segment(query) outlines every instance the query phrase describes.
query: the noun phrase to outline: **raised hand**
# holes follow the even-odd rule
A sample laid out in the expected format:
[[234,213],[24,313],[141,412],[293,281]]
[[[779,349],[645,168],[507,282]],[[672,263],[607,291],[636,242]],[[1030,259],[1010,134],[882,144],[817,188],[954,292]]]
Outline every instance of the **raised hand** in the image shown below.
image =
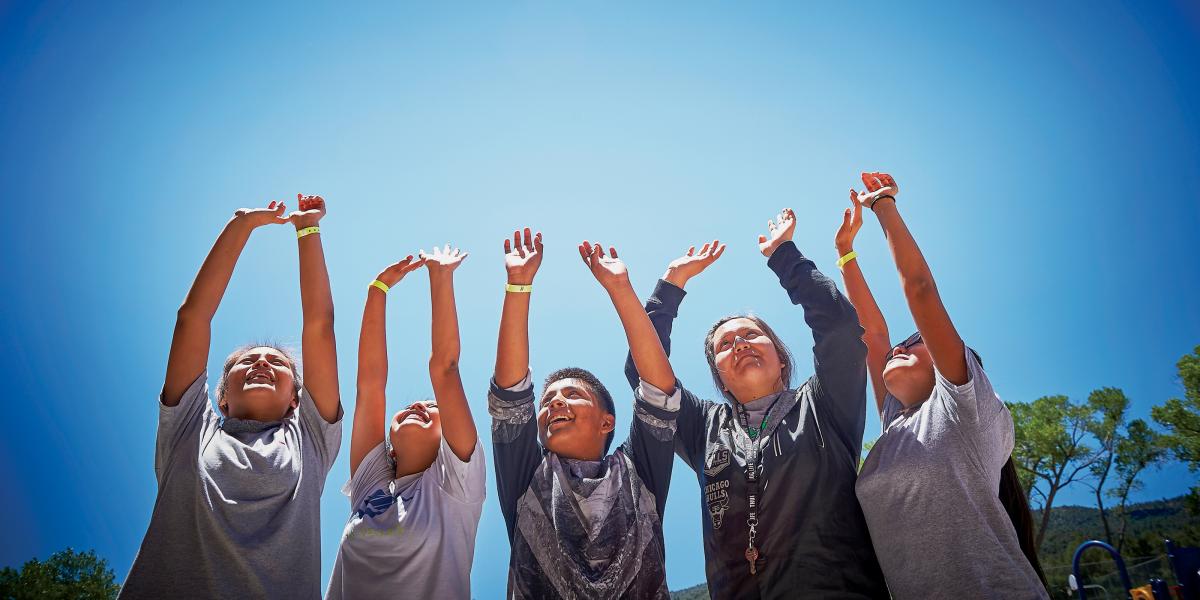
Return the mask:
[[404,276],[411,272],[416,270],[425,265],[426,260],[422,256],[415,259],[413,255],[408,255],[406,258],[385,268],[377,277],[379,281],[390,287],[394,286],[400,282]]
[[448,243],[442,248],[434,247],[432,253],[426,253],[423,249],[419,252],[419,256],[428,270],[431,277],[437,274],[451,274],[465,259],[469,253],[463,251],[458,248],[452,248]]
[[505,266],[508,276],[508,283],[515,285],[531,285],[534,277],[541,263],[543,252],[542,236],[541,231],[532,236],[530,228],[526,227],[521,231],[514,231],[512,240],[506,239],[504,243],[505,259]]
[[628,271],[623,261],[619,259],[615,248],[610,246],[608,256],[600,245],[584,241],[579,246],[580,255],[586,265],[600,284],[607,290],[611,290],[615,286],[629,283]]
[[899,189],[893,177],[887,173],[875,172],[861,172],[861,178],[868,191],[860,194],[851,188],[851,198],[857,203],[873,210],[877,201],[886,196],[891,196],[893,202],[899,193]]
[[699,274],[716,261],[723,253],[727,246],[714,239],[711,243],[705,243],[697,254],[695,246],[691,246],[684,255],[670,262],[664,275],[663,279],[682,289],[689,279]]
[[843,222],[835,236],[835,247],[841,257],[853,250],[853,242],[862,225],[862,205],[857,199],[856,192],[852,189],[850,193],[851,208],[845,208]]
[[265,225],[287,223],[289,218],[283,216],[287,206],[281,202],[271,201],[267,208],[241,208],[235,211],[235,218],[249,225],[250,227],[255,228]]
[[288,218],[294,225],[298,229],[315,226],[319,223],[320,219],[324,217],[326,213],[326,208],[324,199],[320,196],[308,196],[298,193],[297,196],[299,210],[291,213]]
[[795,229],[796,219],[793,209],[786,208],[775,217],[775,220],[768,220],[768,235],[759,235],[758,240],[760,250],[764,256],[770,257],[780,244],[791,240]]

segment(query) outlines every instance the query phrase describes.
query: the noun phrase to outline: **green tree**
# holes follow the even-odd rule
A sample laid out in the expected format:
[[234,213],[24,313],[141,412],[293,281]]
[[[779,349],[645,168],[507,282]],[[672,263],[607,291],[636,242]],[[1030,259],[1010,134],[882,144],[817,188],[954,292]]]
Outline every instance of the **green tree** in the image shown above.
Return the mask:
[[[1184,399],[1170,398],[1164,405],[1152,408],[1151,413],[1154,420],[1168,430],[1162,441],[1177,459],[1186,463],[1190,471],[1200,470],[1200,345],[1190,354],[1184,355],[1177,363],[1178,373],[1184,388]],[[1191,489],[1191,505],[1194,512],[1200,512],[1200,484]]]
[[114,575],[104,559],[97,557],[93,550],[80,553],[68,548],[52,555],[44,562],[40,562],[35,558],[28,561],[18,571],[8,566],[0,571],[0,598],[7,600],[43,599],[62,600],[107,600],[115,598],[121,587],[115,583]]
[[1119,443],[1123,438],[1121,430],[1126,418],[1129,401],[1123,391],[1117,388],[1106,387],[1092,391],[1086,404],[1093,414],[1088,427],[1089,432],[1095,437],[1098,445],[1090,471],[1092,476],[1091,485],[1107,541],[1112,545],[1114,538],[1113,533],[1104,503],[1105,489],[1116,458],[1116,450]]
[[1107,493],[1118,501],[1116,510],[1120,525],[1115,544],[1110,536],[1109,540],[1120,552],[1124,546],[1128,519],[1127,505],[1130,494],[1143,486],[1137,477],[1146,469],[1157,465],[1165,458],[1166,450],[1162,447],[1159,434],[1140,418],[1129,422],[1126,433],[1116,444],[1114,465],[1117,479],[1115,487]]
[[1041,522],[1036,535],[1036,546],[1040,548],[1046,535],[1055,498],[1061,490],[1088,475],[1095,460],[1096,452],[1086,444],[1092,422],[1090,406],[1072,403],[1066,396],[1057,395],[1040,398],[1031,403],[1009,403],[1015,427],[1014,459],[1020,468],[1029,474],[1031,502],[1035,497],[1040,499]]

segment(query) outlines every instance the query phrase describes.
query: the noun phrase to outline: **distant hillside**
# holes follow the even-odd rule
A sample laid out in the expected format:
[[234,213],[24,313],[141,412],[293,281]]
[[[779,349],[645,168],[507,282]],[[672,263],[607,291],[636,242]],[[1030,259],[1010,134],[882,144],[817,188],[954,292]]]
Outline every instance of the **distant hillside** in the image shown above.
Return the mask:
[[[1165,556],[1164,538],[1171,538],[1181,545],[1200,546],[1200,520],[1188,514],[1183,496],[1175,498],[1132,505],[1122,554],[1135,586],[1145,584],[1150,577],[1160,577],[1173,582]],[[1104,538],[1103,526],[1096,508],[1082,506],[1053,507],[1050,519],[1050,526],[1040,554],[1053,597],[1067,599],[1066,583],[1075,549],[1084,541]],[[1112,593],[1119,588],[1115,567],[1104,552],[1096,550],[1084,556],[1086,583],[1103,585]],[[672,600],[700,600],[709,598],[706,584],[701,584],[671,593]],[[1121,527],[1110,509],[1110,524],[1116,531]],[[1035,511],[1035,522],[1040,522],[1040,511]]]

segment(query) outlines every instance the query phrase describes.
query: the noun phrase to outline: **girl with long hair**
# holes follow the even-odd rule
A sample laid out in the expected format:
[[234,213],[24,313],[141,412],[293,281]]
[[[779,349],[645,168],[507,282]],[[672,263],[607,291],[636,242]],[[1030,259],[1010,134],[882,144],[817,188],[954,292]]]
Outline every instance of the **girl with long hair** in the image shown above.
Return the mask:
[[[887,173],[862,173],[865,193],[850,192],[853,207],[847,210],[835,240],[847,292],[859,314],[868,351],[867,364],[883,430],[861,468],[856,489],[887,583],[894,598],[1049,598],[1032,541],[1029,510],[1012,461],[1014,430],[1011,414],[992,387],[978,355],[962,341],[939,296],[931,271],[897,209],[898,185]],[[887,326],[858,265],[852,242],[861,225],[862,206],[874,211],[887,239],[917,331],[894,347],[890,342]]]

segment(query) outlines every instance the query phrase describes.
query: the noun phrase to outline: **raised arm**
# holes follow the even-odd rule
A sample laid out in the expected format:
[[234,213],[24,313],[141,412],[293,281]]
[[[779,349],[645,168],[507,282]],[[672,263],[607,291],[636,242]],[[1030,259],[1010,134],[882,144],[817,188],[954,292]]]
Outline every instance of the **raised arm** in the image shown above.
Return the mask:
[[[653,295],[647,300],[645,311],[649,317],[665,353],[669,358],[671,350],[670,338],[673,322],[677,315],[678,301],[682,299],[684,288],[689,280],[702,272],[722,255],[726,246],[717,240],[704,244],[698,254],[695,246],[691,246],[683,255],[670,262]],[[625,368],[625,374],[630,385],[634,390],[638,387],[640,376],[632,355],[628,353]]]
[[332,297],[320,233],[314,230],[326,212],[325,201],[319,196],[305,196],[298,193],[299,209],[288,217],[297,229],[298,241],[300,286],[303,318],[302,341],[302,359],[304,385],[318,412],[329,424],[337,421],[340,405],[334,325],[334,313]]
[[202,265],[183,303],[178,310],[168,361],[162,395],[163,404],[170,407],[178,405],[184,392],[207,367],[211,334],[211,322],[225,292],[237,261],[252,231],[262,225],[287,223],[288,219],[283,216],[286,208],[285,204],[272,201],[267,208],[239,209],[221,232]]
[[871,208],[877,217],[886,237],[899,273],[903,291],[916,325],[938,371],[952,383],[959,385],[966,383],[969,377],[965,356],[964,344],[942,303],[929,267],[897,209],[895,196],[900,192],[894,180],[888,173],[862,173],[862,179],[868,190],[865,194],[852,194],[856,201]]
[[611,245],[607,256],[602,247],[585,241],[579,247],[581,258],[597,280],[608,293],[624,328],[633,360],[642,380],[670,395],[675,392],[675,375],[656,333],[654,327],[642,306],[630,282],[626,266],[619,258],[615,249]]
[[406,274],[422,266],[424,262],[409,255],[403,260],[389,266],[381,272],[368,288],[359,341],[357,389],[351,444],[350,471],[352,477],[364,457],[385,438],[387,425],[386,402],[385,392],[388,372],[386,337],[386,297]]
[[854,251],[853,242],[862,225],[862,207],[856,200],[851,189],[851,207],[845,210],[842,224],[834,239],[847,296],[855,308],[864,331],[862,339],[867,348],[867,367],[878,412],[882,413],[886,390],[882,376],[891,344],[887,324],[877,304],[865,279]]
[[497,497],[504,516],[511,543],[515,531],[518,500],[525,493],[542,456],[539,443],[533,390],[531,385],[522,385],[529,373],[528,329],[529,305],[534,277],[541,263],[543,246],[541,233],[533,235],[529,228],[514,232],[512,239],[504,242],[507,282],[500,327],[495,370],[489,393],[489,412],[492,418],[492,437]]
[[462,461],[469,462],[477,443],[477,432],[460,376],[459,363],[461,347],[453,284],[453,272],[469,254],[456,248],[452,250],[448,244],[442,249],[435,247],[431,253],[420,252],[429,273],[432,311],[432,350],[429,365],[430,376],[441,417],[442,435],[451,451]]
[[816,408],[831,417],[841,433],[852,456],[858,458],[866,415],[866,347],[862,340],[863,331],[853,305],[838,289],[834,281],[819,271],[813,261],[805,257],[791,240],[797,220],[793,211],[785,209],[772,221],[768,221],[769,235],[759,235],[759,249],[768,259],[767,265],[776,275],[793,303],[802,306],[805,321],[811,329],[814,341],[815,383],[822,397]]
[[528,323],[531,292],[534,277],[542,260],[542,236],[540,232],[533,236],[528,227],[522,231],[514,232],[513,240],[506,240],[504,245],[507,283],[502,312],[494,377],[496,384],[502,388],[512,387],[523,380],[529,371],[529,354]]

